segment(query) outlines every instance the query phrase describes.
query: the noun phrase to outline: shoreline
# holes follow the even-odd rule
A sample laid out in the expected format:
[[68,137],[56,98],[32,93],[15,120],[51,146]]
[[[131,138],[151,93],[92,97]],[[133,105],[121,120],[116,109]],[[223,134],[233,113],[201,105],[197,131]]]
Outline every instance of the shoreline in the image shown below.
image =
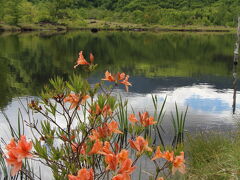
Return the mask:
[[162,26],[158,25],[145,27],[145,26],[134,24],[122,23],[124,24],[116,23],[109,23],[106,27],[106,23],[104,24],[89,24],[89,26],[84,27],[80,27],[74,26],[76,27],[70,27],[62,25],[50,24],[36,24],[20,25],[16,26],[3,24],[0,24],[0,32],[19,32],[48,31],[59,31],[57,32],[64,31],[80,30],[85,31],[91,31],[94,33],[100,31],[126,31],[141,32],[145,31],[154,32],[210,32],[221,32],[228,33],[232,32],[233,33],[236,31],[235,28],[226,27],[218,26],[166,26]]

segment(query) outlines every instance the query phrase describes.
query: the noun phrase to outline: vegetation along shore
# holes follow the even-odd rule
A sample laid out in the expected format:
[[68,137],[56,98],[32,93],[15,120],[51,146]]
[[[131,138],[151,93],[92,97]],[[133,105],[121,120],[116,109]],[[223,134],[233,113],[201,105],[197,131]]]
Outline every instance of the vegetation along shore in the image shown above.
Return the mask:
[[75,0],[7,0],[9,1],[0,0],[0,31],[23,31],[46,30],[74,30],[72,29],[88,30],[94,28],[98,30],[122,30],[145,31],[190,31],[225,32],[233,32],[236,25],[236,18],[239,11],[238,1],[216,0],[207,1],[207,0],[200,1],[194,0],[189,1],[183,0],[176,1],[168,0],[154,0],[150,1],[146,0],[118,0],[120,1],[100,0],[85,1]]

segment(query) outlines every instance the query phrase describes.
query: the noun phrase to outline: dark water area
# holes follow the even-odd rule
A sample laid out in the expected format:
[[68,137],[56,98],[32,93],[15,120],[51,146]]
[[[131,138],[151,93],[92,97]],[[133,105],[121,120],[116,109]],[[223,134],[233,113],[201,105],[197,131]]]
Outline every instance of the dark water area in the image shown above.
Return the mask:
[[[19,106],[18,98],[36,96],[43,86],[48,83],[48,79],[58,75],[67,79],[68,75],[83,72],[81,68],[73,69],[79,51],[83,50],[86,57],[91,51],[95,57],[95,61],[98,65],[97,70],[90,75],[89,82],[96,83],[103,77],[106,70],[113,72],[124,72],[130,75],[129,81],[133,84],[128,93],[124,92],[124,87],[120,87],[116,91],[129,99],[129,102],[136,111],[153,110],[151,94],[157,95],[161,103],[167,95],[166,114],[166,127],[170,126],[170,114],[174,109],[175,101],[178,105],[180,110],[184,111],[188,105],[189,108],[186,127],[189,131],[207,130],[212,129],[229,130],[233,128],[234,121],[237,117],[238,111],[240,106],[239,101],[239,91],[237,91],[236,108],[236,115],[232,114],[233,94],[233,64],[233,52],[235,40],[235,34],[221,34],[179,33],[121,32],[102,32],[96,33],[75,31],[77,32],[72,32],[57,34],[49,32],[43,32],[7,34],[5,33],[0,35],[0,80],[1,84],[0,89],[0,108],[14,119],[17,117],[14,114]],[[0,116],[0,124],[4,124],[2,116]],[[237,90],[240,85],[238,83]]]

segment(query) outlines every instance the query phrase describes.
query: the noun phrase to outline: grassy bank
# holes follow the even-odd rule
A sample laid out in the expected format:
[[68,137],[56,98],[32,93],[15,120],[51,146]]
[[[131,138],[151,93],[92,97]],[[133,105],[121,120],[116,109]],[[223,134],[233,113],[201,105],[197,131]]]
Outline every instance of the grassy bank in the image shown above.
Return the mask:
[[211,132],[211,133],[200,134],[190,138],[186,146],[186,152],[188,159],[188,167],[189,167],[187,175],[187,179],[195,180],[208,180],[239,179],[240,175],[240,134],[235,132],[235,133],[231,132],[227,136],[225,132],[224,134]]
[[171,31],[186,32],[184,31],[193,32],[235,32],[235,28],[220,26],[170,26],[154,25],[138,24],[126,23],[112,22],[90,19],[89,20],[85,20],[82,24],[70,24],[66,25],[54,24],[47,23],[35,24],[19,24],[16,26],[9,25],[0,23],[0,31],[34,31],[53,30],[57,31],[68,30],[89,30],[93,29],[102,30],[111,30],[116,31],[114,30],[125,31]]

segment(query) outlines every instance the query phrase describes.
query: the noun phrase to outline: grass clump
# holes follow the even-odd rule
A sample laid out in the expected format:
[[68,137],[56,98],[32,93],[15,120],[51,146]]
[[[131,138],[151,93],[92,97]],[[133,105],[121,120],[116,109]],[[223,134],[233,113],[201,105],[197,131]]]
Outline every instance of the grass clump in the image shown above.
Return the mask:
[[205,179],[209,180],[213,179],[214,180],[237,179],[240,177],[240,137],[239,133],[234,133],[232,132],[227,135],[222,133],[209,132],[204,134],[199,134],[193,137],[189,138],[185,146],[188,159],[188,168],[189,166],[188,172],[185,179],[198,179],[205,180]]

